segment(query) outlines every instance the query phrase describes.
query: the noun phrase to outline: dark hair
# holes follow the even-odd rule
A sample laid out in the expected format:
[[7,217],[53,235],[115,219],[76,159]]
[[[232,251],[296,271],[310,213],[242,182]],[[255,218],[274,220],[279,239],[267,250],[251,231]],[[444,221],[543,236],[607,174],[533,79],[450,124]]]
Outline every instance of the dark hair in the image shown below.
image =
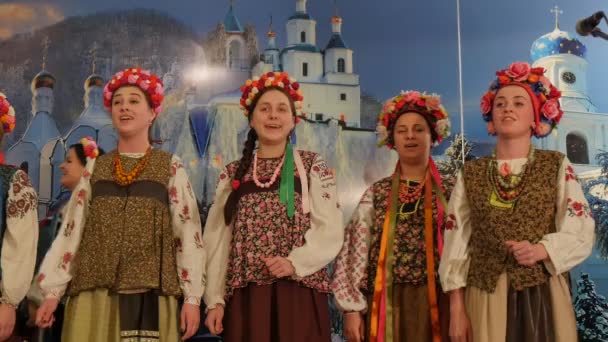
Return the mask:
[[[75,152],[77,156],[78,160],[83,167],[86,166],[86,156],[84,152],[84,148],[82,144],[81,143],[77,143],[69,146],[69,149],[74,149]],[[98,148],[99,152],[99,156],[100,156],[106,153],[105,152],[102,148]]]
[[[252,163],[253,157],[253,152],[255,148],[257,137],[256,131],[252,128],[250,128],[244,146],[243,152],[234,176],[232,180],[241,180]],[[239,192],[233,189],[233,190],[228,197],[224,209],[224,217],[226,225],[230,224],[236,211],[237,204],[240,197]]]
[[425,121],[426,122],[430,132],[431,136],[431,142],[434,143],[438,140],[438,134],[434,128],[428,114],[424,114],[418,111],[410,109],[407,109],[397,113],[397,119],[395,119],[392,129],[390,133],[391,136],[394,144],[394,131],[396,124],[397,121],[403,114],[408,113],[415,113],[421,116]]
[[[253,154],[258,136],[256,132],[253,128],[250,128],[247,136],[239,163],[234,175],[233,180],[243,181],[241,180],[251,165],[253,158]],[[230,224],[234,216],[240,195],[239,191],[233,190],[228,197],[228,198],[224,207],[224,217],[226,225]],[[283,88],[275,86],[264,88],[253,100],[249,112],[248,121],[250,121],[254,113],[254,110],[263,94],[271,90],[277,90],[283,93],[288,98],[293,115],[295,118],[296,113],[294,101]]]

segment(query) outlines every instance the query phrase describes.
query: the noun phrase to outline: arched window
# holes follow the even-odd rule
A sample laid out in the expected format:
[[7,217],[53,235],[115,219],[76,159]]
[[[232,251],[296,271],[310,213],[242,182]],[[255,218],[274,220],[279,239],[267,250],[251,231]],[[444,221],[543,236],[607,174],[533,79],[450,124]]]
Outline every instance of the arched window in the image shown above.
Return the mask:
[[573,163],[578,164],[589,164],[588,146],[585,138],[579,134],[573,133],[569,133],[566,138],[566,144],[567,156],[569,160]]
[[238,40],[234,40],[230,42],[228,54],[228,67],[232,69],[236,69],[241,67],[241,58],[240,54],[241,46],[240,42]]
[[301,43],[305,43],[306,41],[306,32],[304,31],[302,31],[300,35]]
[[345,60],[343,58],[339,58],[337,62],[337,71],[341,73],[344,73],[345,71]]

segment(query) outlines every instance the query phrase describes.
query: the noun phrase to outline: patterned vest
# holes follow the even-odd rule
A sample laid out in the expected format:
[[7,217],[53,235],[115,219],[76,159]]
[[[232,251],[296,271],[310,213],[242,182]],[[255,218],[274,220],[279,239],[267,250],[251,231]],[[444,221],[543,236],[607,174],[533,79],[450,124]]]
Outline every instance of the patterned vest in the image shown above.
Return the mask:
[[489,292],[494,292],[498,278],[503,272],[507,272],[510,285],[517,290],[542,284],[548,279],[548,274],[541,262],[531,267],[519,265],[507,249],[505,242],[509,240],[520,241],[527,240],[534,244],[539,242],[544,235],[556,231],[555,223],[558,175],[564,155],[554,151],[535,150],[535,162],[527,172],[523,193],[512,209],[499,208],[490,204],[490,196],[494,190],[488,175],[488,168],[492,159],[485,157],[464,164],[464,180],[467,197],[470,205],[472,230],[470,242],[470,263],[467,284]]
[[[112,161],[117,151],[98,157],[91,180],[92,196],[80,246],[75,256],[73,266],[73,276],[68,293],[71,297],[82,291],[100,288],[106,288],[116,292],[135,290],[158,289],[163,295],[181,296],[178,278],[171,218],[169,207],[168,184],[171,174],[171,155],[161,150],[153,149],[147,166],[132,185],[122,187],[114,182],[112,174]],[[131,171],[137,163],[137,159],[120,156],[125,171]]]
[[[397,215],[397,222],[395,234],[393,273],[393,283],[403,283],[415,286],[426,284],[427,280],[425,236],[424,192],[416,209],[412,204],[414,212],[408,215]],[[374,222],[371,228],[371,238],[367,271],[367,281],[361,283],[368,285],[365,291],[369,293],[373,292],[384,221],[391,189],[391,177],[387,177],[375,183],[373,191],[374,195],[373,203],[374,207]],[[436,199],[434,195],[433,200],[433,231],[436,235],[436,223],[435,218],[437,214]],[[434,236],[434,244],[435,266],[439,266],[439,259],[436,236]],[[397,208],[402,208],[400,203]]]

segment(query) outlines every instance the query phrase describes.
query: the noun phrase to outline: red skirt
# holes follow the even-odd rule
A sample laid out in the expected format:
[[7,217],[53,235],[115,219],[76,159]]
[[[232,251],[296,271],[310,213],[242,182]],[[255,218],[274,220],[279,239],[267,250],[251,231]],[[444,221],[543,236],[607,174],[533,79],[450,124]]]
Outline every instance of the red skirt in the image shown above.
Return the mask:
[[331,341],[330,320],[328,302],[328,295],[311,288],[302,286],[295,282],[286,280],[280,280],[272,284],[266,285],[258,285],[251,283],[243,288],[235,289],[233,295],[227,303],[223,325],[224,329],[223,342],[313,342],[320,341],[327,342]]

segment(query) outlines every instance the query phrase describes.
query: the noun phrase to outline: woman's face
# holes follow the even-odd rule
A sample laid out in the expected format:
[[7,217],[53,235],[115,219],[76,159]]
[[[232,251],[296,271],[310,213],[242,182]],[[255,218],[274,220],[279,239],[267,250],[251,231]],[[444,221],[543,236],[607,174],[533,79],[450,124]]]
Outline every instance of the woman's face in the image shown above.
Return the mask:
[[497,93],[493,103],[492,116],[492,120],[498,136],[511,137],[531,136],[531,130],[534,124],[534,110],[532,101],[527,91],[521,87],[516,85],[502,87]]
[[423,116],[415,112],[407,112],[400,115],[395,124],[393,133],[394,137],[395,148],[398,153],[400,160],[421,161],[426,161],[429,157],[432,144],[432,137],[430,128]]
[[284,144],[295,125],[294,116],[289,98],[282,92],[278,90],[268,90],[260,97],[253,111],[250,122],[250,126],[256,131],[260,144],[274,145],[279,144]]
[[128,137],[145,134],[147,133],[156,115],[153,110],[149,105],[143,92],[139,87],[133,86],[124,86],[115,91],[112,98],[111,106],[112,122],[117,131],[120,136]]
[[78,157],[74,148],[73,147],[69,149],[64,162],[60,164],[60,168],[62,175],[60,180],[60,184],[71,191],[75,188],[79,181],[81,177],[85,167],[85,165],[82,165]]

